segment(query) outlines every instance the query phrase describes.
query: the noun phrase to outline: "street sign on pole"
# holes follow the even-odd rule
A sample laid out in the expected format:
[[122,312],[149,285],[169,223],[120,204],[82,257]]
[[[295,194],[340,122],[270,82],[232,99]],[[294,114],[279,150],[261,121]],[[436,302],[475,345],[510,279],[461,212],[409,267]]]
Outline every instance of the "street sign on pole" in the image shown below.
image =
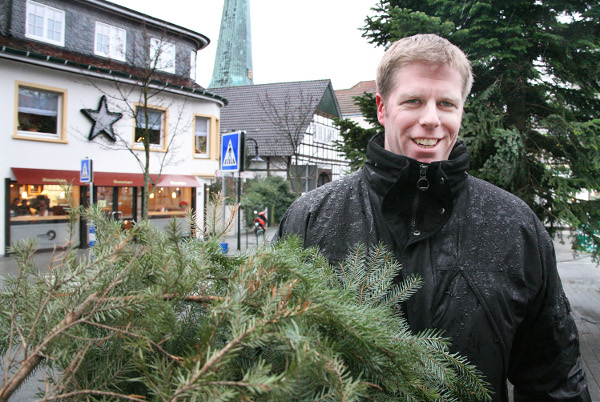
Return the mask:
[[80,171],[80,182],[85,183],[89,183],[93,182],[93,164],[92,159],[86,158],[81,160]]
[[236,132],[222,134],[221,157],[221,171],[224,173],[231,173],[240,171],[242,164],[242,132],[238,131]]

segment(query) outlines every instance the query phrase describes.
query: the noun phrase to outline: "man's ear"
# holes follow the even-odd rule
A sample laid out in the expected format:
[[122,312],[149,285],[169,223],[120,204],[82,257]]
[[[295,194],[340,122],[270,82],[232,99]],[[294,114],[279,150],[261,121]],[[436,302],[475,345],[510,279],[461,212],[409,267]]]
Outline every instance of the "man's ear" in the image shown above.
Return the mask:
[[377,93],[376,96],[377,112],[377,116],[379,123],[383,126],[385,126],[385,107],[384,103],[383,98],[380,94],[381,93]]

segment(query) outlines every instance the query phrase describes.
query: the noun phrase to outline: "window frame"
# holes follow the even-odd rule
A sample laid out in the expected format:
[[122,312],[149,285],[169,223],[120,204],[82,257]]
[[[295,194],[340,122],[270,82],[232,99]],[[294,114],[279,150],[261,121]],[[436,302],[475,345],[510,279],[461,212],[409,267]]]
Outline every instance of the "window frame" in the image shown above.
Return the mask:
[[[218,137],[219,129],[219,119],[213,115],[199,114],[193,114],[192,137],[192,150],[194,159],[218,159],[218,149],[219,141]],[[207,152],[203,154],[199,153],[196,153],[196,119],[199,118],[207,119],[209,124],[207,136],[207,144],[206,146]]]
[[138,117],[137,119],[138,110],[142,110],[145,106],[150,111],[156,111],[161,113],[161,129],[160,138],[161,140],[159,144],[150,144],[150,151],[159,152],[166,152],[168,143],[168,109],[160,107],[149,105],[144,106],[142,103],[136,103],[134,106],[133,128],[132,149],[137,150],[144,150],[144,147],[142,143],[136,141],[137,136],[136,131],[138,123]]
[[[13,139],[19,139],[60,143],[67,143],[66,130],[67,98],[67,89],[58,88],[26,82],[15,81],[14,116],[14,124]],[[48,133],[23,130],[19,130],[19,91],[21,87],[42,92],[56,93],[59,96],[57,104],[57,128],[56,133]]]
[[192,50],[191,52],[190,59],[190,78],[195,81],[196,81],[197,77],[197,52]]
[[[163,71],[168,73],[175,74],[176,72],[176,45],[170,42],[155,38],[150,38],[150,57],[149,61],[155,65],[157,70]],[[164,57],[167,52],[170,53],[172,52],[172,58],[168,60],[169,64],[166,68],[162,65],[164,61]],[[157,49],[161,49],[160,53],[155,61]]]
[[[99,21],[95,21],[94,40],[94,54],[99,56],[121,61],[126,61],[126,54],[127,32],[125,29],[121,28]],[[98,40],[99,28],[108,28],[109,32],[108,37],[108,52],[104,53],[98,46]],[[118,41],[122,41],[122,51],[119,53],[119,45]],[[104,32],[99,34],[104,35]]]
[[[65,11],[48,5],[36,2],[31,0],[27,0],[26,4],[25,23],[25,37],[63,47],[65,46],[66,16]],[[50,19],[49,12],[53,12],[61,15],[61,22],[60,40],[56,40],[47,36],[49,23]],[[41,36],[35,33],[30,31],[30,25],[31,19],[30,14],[37,15],[33,11],[34,6],[35,7],[43,9],[42,24],[42,32]]]
[[[193,146],[194,158],[206,159],[210,158],[210,147],[212,143],[211,138],[212,131],[213,125],[213,117],[206,115],[194,114],[193,135]],[[202,119],[207,122],[206,141],[206,152],[202,153],[196,151],[196,140],[198,136],[196,128],[196,123],[198,119]]]

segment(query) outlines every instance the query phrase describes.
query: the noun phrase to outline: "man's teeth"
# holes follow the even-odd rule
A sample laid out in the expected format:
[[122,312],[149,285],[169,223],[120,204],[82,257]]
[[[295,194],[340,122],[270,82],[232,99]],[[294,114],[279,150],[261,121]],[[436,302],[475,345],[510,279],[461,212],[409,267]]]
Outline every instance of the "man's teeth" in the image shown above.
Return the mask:
[[436,145],[438,141],[437,139],[428,139],[419,138],[412,140],[417,144],[424,147],[432,147]]

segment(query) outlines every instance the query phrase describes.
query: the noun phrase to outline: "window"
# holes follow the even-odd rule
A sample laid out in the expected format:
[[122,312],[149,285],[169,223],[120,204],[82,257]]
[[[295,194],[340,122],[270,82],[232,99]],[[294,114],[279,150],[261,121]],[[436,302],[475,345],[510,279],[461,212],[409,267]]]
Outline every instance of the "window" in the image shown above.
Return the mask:
[[125,61],[126,37],[126,30],[99,22],[96,22],[95,31],[95,54],[106,57],[122,61]]
[[143,146],[143,142],[146,136],[148,137],[151,150],[152,149],[165,149],[165,113],[163,110],[138,107],[136,111],[135,136],[135,142]]
[[195,156],[205,157],[209,157],[209,145],[210,123],[210,118],[200,116],[196,116],[195,121],[194,144]]
[[150,60],[152,64],[156,69],[171,73],[175,73],[175,55],[176,53],[174,44],[152,38],[150,48]]
[[38,3],[31,1],[27,1],[26,24],[26,37],[39,40],[61,46],[64,46],[65,20],[65,15],[64,11]]
[[196,80],[197,58],[197,53],[194,51],[191,52],[190,63],[190,78],[195,81]]
[[17,131],[15,137],[19,138],[40,139],[65,141],[63,114],[66,91],[42,87],[31,86],[17,83]]

